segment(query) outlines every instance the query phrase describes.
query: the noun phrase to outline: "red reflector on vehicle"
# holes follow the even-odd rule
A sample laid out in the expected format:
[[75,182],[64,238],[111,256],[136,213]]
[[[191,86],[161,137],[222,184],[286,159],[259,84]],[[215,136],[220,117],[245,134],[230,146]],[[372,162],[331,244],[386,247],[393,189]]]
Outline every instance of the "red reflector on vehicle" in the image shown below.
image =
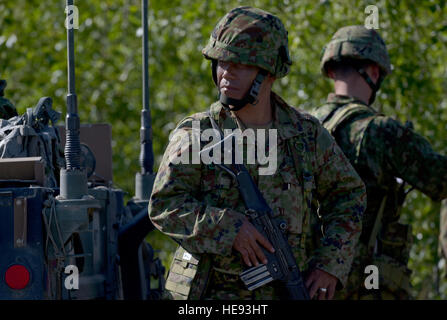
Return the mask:
[[13,265],[9,267],[6,271],[5,276],[5,280],[8,286],[13,289],[21,289],[25,288],[28,284],[30,279],[30,274],[26,267],[22,265]]

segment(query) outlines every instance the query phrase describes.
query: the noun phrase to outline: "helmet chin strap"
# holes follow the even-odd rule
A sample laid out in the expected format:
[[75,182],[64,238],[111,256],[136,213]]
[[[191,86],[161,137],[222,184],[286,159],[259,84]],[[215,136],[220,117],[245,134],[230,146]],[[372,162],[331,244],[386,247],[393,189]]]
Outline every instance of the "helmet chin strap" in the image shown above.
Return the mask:
[[355,69],[357,70],[357,72],[361,75],[366,82],[368,84],[372,91],[372,93],[370,97],[368,105],[370,105],[374,102],[376,95],[377,92],[380,88],[381,82],[383,81],[383,77],[381,75],[377,81],[377,83],[375,84],[367,73],[364,68],[360,67]]
[[[248,104],[256,104],[258,100],[257,100],[259,92],[261,85],[268,73],[266,70],[260,69],[251,86],[248,91],[242,99],[237,99],[231,98],[227,96],[219,91],[219,100],[223,105],[226,108],[232,111],[239,111]],[[212,66],[213,80],[218,88],[217,77],[217,60],[212,60]],[[228,108],[231,104],[234,108]]]

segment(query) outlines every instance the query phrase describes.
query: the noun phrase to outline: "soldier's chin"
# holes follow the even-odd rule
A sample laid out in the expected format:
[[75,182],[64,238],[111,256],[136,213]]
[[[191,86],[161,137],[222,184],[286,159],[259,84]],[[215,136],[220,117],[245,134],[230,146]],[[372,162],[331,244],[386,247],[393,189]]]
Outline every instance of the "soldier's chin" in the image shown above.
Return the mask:
[[227,97],[233,99],[241,99],[244,97],[242,96],[241,96],[240,92],[237,92],[240,90],[229,90],[225,88],[221,90],[221,93],[225,95]]

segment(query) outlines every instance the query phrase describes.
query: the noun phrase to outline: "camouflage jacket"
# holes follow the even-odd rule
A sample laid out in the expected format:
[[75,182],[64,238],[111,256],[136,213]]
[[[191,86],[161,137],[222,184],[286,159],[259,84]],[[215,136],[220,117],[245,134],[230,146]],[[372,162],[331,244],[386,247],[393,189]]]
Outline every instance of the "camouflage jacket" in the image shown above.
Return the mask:
[[[311,265],[334,275],[344,284],[351,266],[352,258],[361,228],[361,219],[366,204],[364,185],[359,177],[328,132],[319,124],[318,120],[289,106],[278,96],[272,93],[272,103],[274,119],[273,126],[278,131],[278,142],[277,171],[272,175],[258,175],[258,165],[246,164],[247,168],[276,217],[281,217],[287,220],[289,241],[294,251],[298,264],[303,270]],[[237,274],[242,271],[242,261],[239,255],[232,250],[233,241],[243,222],[245,208],[235,183],[227,173],[213,165],[195,164],[172,164],[169,156],[187,148],[192,151],[191,145],[179,145],[174,142],[177,135],[191,135],[192,120],[200,120],[200,130],[211,128],[210,120],[205,113],[198,113],[182,121],[166,149],[156,177],[149,206],[149,215],[154,225],[160,230],[171,237],[190,253],[207,253],[213,255],[213,266],[216,271]],[[307,154],[310,161],[312,196],[319,201],[319,210],[324,230],[324,236],[319,247],[314,250],[300,242],[302,234],[311,234],[310,225],[303,216],[306,208],[303,198],[303,183],[298,177],[292,157],[286,150],[286,142],[289,138],[303,160]],[[234,115],[225,109],[220,102],[216,102],[210,108],[213,117],[221,128],[232,129],[238,128]]]
[[447,200],[443,200],[441,207],[440,222],[439,247],[439,254],[444,260],[444,277],[446,277],[447,279],[447,262],[446,264],[447,256]]
[[367,190],[368,204],[364,216],[362,238],[367,236],[373,227],[382,200],[386,194],[387,196],[383,219],[383,223],[399,221],[399,210],[402,194],[399,179],[419,190],[435,200],[440,200],[447,197],[447,158],[435,152],[428,141],[413,130],[411,126],[402,124],[391,118],[378,113],[372,108],[357,100],[355,98],[330,94],[326,104],[316,109],[313,113],[323,124],[327,129],[330,118],[335,118],[339,112],[346,108],[357,106],[363,107],[366,111],[358,113],[338,124],[331,133],[365,183]]

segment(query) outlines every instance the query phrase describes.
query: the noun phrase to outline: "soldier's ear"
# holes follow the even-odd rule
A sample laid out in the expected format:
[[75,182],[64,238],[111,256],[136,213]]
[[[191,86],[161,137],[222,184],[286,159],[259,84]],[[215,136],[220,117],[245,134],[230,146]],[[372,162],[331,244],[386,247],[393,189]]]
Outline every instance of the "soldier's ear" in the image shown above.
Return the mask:
[[273,75],[269,73],[268,74],[266,78],[265,77],[266,82],[268,82],[270,86],[273,86],[273,84],[276,80],[277,78]]
[[380,69],[378,65],[374,63],[370,64],[369,64],[366,70],[371,79],[374,83],[378,83],[377,82],[380,76]]
[[335,73],[332,68],[328,67],[327,70],[327,74],[329,78],[334,79],[335,79]]

